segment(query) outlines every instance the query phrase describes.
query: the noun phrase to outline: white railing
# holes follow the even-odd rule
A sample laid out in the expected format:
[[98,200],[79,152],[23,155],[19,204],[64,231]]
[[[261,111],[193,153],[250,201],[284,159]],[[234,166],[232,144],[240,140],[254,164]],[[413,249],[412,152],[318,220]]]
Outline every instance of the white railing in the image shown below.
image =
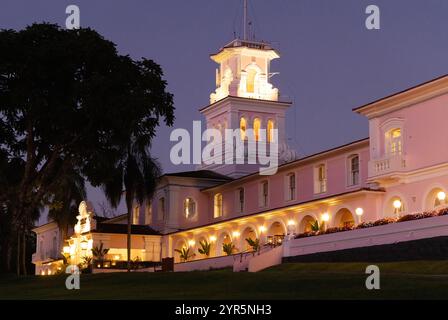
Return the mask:
[[388,156],[378,159],[374,159],[369,162],[369,177],[374,177],[381,176],[397,172],[401,172],[405,170],[406,166],[406,158],[402,155],[392,155]]

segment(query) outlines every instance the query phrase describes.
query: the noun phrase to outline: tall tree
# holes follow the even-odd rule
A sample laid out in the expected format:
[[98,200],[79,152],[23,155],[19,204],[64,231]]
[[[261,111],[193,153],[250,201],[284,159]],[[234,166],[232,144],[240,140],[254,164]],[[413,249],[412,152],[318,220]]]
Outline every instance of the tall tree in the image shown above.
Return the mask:
[[127,210],[127,268],[129,273],[131,269],[131,242],[133,211],[133,206],[135,202],[141,205],[145,200],[148,201],[152,196],[156,188],[158,179],[161,172],[159,164],[150,155],[147,150],[147,145],[143,140],[148,138],[144,135],[137,136],[138,132],[135,132],[132,140],[123,154],[122,158],[111,173],[112,179],[104,185],[105,194],[112,206],[116,207],[120,202],[124,193]]
[[0,149],[10,157],[24,160],[23,172],[19,173],[19,181],[15,195],[17,200],[11,204],[12,222],[18,230],[32,226],[32,214],[61,182],[71,170],[75,170],[96,186],[109,182],[110,174],[121,161],[134,131],[150,139],[154,136],[156,127],[162,119],[168,126],[174,122],[174,111],[172,95],[166,91],[166,86],[161,68],[155,62],[143,58],[137,61],[118,54],[114,44],[90,29],[64,30],[55,25],[43,23],[32,25],[20,31],[0,30],[0,131],[2,135]]

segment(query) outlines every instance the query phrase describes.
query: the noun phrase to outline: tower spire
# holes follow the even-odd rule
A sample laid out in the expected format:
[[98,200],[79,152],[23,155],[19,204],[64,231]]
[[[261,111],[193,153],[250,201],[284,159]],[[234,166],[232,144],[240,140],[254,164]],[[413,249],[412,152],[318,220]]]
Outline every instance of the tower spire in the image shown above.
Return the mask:
[[247,1],[249,0],[244,0],[244,4],[243,21],[243,40],[247,40],[247,3],[248,5]]

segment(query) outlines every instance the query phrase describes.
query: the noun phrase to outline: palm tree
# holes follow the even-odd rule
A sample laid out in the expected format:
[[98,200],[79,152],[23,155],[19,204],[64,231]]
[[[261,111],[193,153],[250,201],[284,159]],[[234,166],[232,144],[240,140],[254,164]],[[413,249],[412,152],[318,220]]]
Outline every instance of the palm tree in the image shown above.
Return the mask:
[[224,243],[223,245],[223,249],[222,247],[224,254],[225,252],[227,256],[231,255],[237,250],[234,244],[230,242],[231,243]]
[[149,200],[152,196],[157,186],[157,181],[161,174],[161,170],[159,165],[156,160],[151,157],[147,150],[147,146],[149,146],[152,137],[143,135],[137,136],[134,134],[122,157],[111,171],[111,179],[103,185],[104,192],[106,197],[114,208],[118,206],[124,193],[127,210],[127,268],[129,273],[131,270],[131,233],[133,205],[136,202],[141,205],[145,200]]
[[185,262],[189,260],[189,259],[195,255],[194,253],[190,252],[191,248],[189,247],[184,247],[181,249],[175,249],[175,252],[178,252],[179,254],[180,259]]
[[202,248],[198,248],[198,251],[199,253],[208,257],[210,255],[211,245],[212,244],[205,240],[201,241],[199,243],[201,247]]
[[54,192],[51,200],[49,203],[49,208],[48,217],[57,223],[59,228],[61,231],[61,236],[62,240],[66,240],[68,233],[68,228],[76,224],[76,217],[78,214],[78,204],[86,198],[85,179],[74,170],[70,170],[58,185]]

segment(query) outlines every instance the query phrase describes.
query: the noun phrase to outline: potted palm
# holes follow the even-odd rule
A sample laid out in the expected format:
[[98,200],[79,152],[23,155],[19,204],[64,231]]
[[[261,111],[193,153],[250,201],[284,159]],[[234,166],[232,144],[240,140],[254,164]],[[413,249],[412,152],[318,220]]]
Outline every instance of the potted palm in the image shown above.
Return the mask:
[[109,251],[109,249],[107,248],[103,248],[103,243],[101,242],[99,247],[97,246],[96,245],[93,249],[92,247],[92,254],[95,259],[95,263],[98,267],[102,267],[106,256]]
[[223,248],[222,248],[224,253],[229,256],[230,254],[231,256],[234,252],[238,251],[237,250],[234,244],[230,242],[231,243],[227,243],[223,244]]
[[181,249],[175,249],[176,252],[179,253],[179,256],[182,262],[184,262],[188,261],[191,257],[195,256],[195,254],[191,252],[191,251],[190,247],[184,247]]
[[198,248],[198,252],[203,255],[207,257],[211,256],[210,255],[211,245],[212,244],[205,240],[199,242],[200,246],[200,248]]

